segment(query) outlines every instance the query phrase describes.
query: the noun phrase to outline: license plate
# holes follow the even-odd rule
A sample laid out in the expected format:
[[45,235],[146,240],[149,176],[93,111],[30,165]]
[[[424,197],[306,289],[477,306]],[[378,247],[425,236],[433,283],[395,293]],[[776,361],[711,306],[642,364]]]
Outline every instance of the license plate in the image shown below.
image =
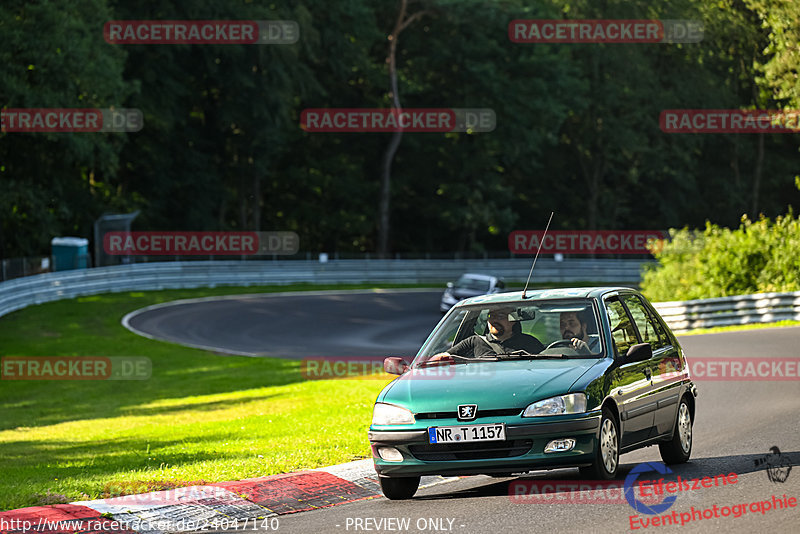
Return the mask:
[[448,426],[440,427],[428,427],[429,443],[433,444],[440,443],[454,443],[484,441],[501,441],[505,440],[505,424],[483,424],[479,425]]

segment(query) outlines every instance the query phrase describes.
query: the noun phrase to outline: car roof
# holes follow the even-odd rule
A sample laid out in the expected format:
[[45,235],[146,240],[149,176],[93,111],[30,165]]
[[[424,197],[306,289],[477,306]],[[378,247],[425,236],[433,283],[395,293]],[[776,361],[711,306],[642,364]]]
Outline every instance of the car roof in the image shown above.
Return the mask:
[[569,288],[541,289],[527,290],[524,301],[522,297],[522,291],[511,292],[479,296],[466,299],[460,302],[455,306],[460,306],[480,303],[487,304],[517,302],[529,302],[537,300],[565,298],[599,298],[607,293],[617,291],[634,292],[638,293],[636,290],[629,287],[618,287],[611,286],[607,287],[591,287]]

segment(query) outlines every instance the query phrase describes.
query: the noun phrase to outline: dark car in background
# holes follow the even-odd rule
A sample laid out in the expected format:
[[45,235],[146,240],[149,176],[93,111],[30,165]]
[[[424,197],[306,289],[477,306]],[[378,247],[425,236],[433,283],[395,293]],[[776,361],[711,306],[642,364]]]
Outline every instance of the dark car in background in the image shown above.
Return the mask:
[[456,304],[462,300],[472,297],[477,296],[502,292],[506,288],[503,279],[490,275],[471,273],[465,273],[455,283],[448,282],[440,303],[440,312],[445,313],[448,311]]

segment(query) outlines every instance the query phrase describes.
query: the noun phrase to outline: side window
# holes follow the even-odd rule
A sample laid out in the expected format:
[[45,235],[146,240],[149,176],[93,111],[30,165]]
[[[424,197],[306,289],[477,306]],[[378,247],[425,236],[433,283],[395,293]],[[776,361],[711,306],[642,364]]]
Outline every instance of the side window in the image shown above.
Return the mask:
[[629,310],[635,322],[644,343],[650,343],[654,351],[667,346],[669,342],[659,323],[638,297],[633,295],[625,295],[623,299]]
[[659,334],[659,338],[663,339],[664,346],[669,346],[673,343],[671,339],[667,332],[667,329],[664,324],[663,319],[660,319],[651,304],[645,300],[645,307],[648,311],[648,315],[652,318],[652,323],[656,328]]
[[474,310],[459,310],[452,323],[459,325],[453,330],[442,330],[442,337],[446,337],[447,343],[444,348],[438,347],[436,352],[429,352],[429,354],[435,354],[438,352],[443,352],[459,342],[473,335],[473,332],[479,312]]
[[489,309],[484,309],[480,311],[480,312],[474,325],[473,334],[478,335],[483,335],[488,332],[488,328],[487,323],[488,319]]
[[625,354],[631,345],[638,343],[638,339],[632,323],[621,302],[616,297],[605,301],[605,306],[609,317],[612,336],[617,354]]

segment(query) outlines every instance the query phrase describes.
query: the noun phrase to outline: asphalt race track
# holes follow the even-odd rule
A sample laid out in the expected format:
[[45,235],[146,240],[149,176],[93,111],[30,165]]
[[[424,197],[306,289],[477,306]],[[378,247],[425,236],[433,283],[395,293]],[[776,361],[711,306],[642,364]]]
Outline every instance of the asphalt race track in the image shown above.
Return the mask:
[[[720,474],[738,473],[737,483],[731,486],[706,488],[680,493],[668,513],[727,506],[771,499],[773,495],[800,498],[800,382],[749,382],[699,381],[692,457],[689,463],[671,467],[674,473],[666,479],[713,477]],[[631,530],[630,516],[636,514],[629,504],[557,503],[517,503],[509,497],[510,484],[519,479],[496,479],[480,476],[422,490],[410,502],[389,501],[383,498],[281,517],[281,532],[293,533],[316,532],[356,532],[353,527],[357,518],[411,518],[411,532],[432,532],[415,528],[419,518],[453,518],[452,532],[464,533],[537,532],[767,532],[782,533],[797,532],[800,508],[726,517],[690,522],[682,526],[653,526]],[[800,327],[731,333],[681,337],[680,341],[688,356],[755,355],[762,357],[797,355]],[[770,482],[766,471],[754,464],[773,446],[778,446],[783,454],[791,458],[794,466],[785,482]],[[661,461],[657,448],[650,447],[621,456],[621,479],[639,462]],[[525,479],[578,480],[577,469],[537,473]],[[567,498],[566,492],[553,497]]]
[[304,292],[288,294],[245,295],[184,301],[149,308],[131,315],[127,323],[133,330],[157,339],[236,354],[301,358],[309,356],[398,356],[413,357],[442,316],[438,309],[442,291],[424,290],[389,290]]
[[[736,484],[680,492],[671,508],[662,514],[692,514],[692,509],[699,510],[747,505],[746,514],[689,521],[684,526],[642,526],[641,521],[655,517],[637,513],[627,502],[568,502],[568,491],[557,493],[546,502],[514,502],[508,492],[517,480],[578,480],[577,470],[538,472],[519,478],[468,477],[419,491],[412,500],[399,502],[378,498],[280,517],[280,533],[393,532],[521,533],[526,532],[797,532],[800,507],[754,512],[751,503],[785,497],[800,500],[800,381],[699,381],[692,459],[687,464],[672,466],[673,473],[664,475],[666,480],[709,477],[737,473]],[[413,354],[440,317],[436,306],[440,292],[370,292],[346,295],[306,295],[254,298],[236,298],[156,309],[134,317],[130,325],[156,337],[198,345],[215,346],[234,351],[291,356],[332,355]],[[800,326],[683,337],[679,339],[688,357],[736,356],[771,357],[796,356],[800,345]],[[792,466],[784,482],[770,481],[764,464],[755,465],[775,445]],[[656,446],[621,456],[620,480],[640,462],[661,461]],[[631,524],[631,516],[638,516],[638,523]],[[410,528],[400,527],[406,519]],[[314,336],[307,335],[313,325]]]

